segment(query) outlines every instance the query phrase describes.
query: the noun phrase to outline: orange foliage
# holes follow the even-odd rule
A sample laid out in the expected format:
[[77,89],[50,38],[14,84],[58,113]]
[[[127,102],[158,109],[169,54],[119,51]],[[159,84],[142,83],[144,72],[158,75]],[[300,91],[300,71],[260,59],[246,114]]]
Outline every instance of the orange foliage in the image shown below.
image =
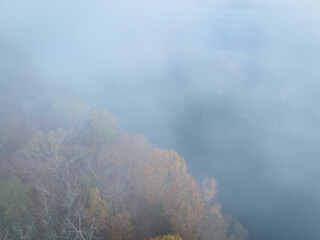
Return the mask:
[[185,174],[186,170],[186,164],[183,158],[178,155],[175,151],[171,150],[167,150],[149,147],[147,151],[146,156],[143,162],[137,167],[136,176],[136,180],[139,190],[150,203],[154,203],[154,202],[159,200],[164,191],[172,181],[179,176]]
[[167,189],[162,199],[164,214],[169,217],[171,226],[173,232],[180,235],[183,239],[188,240],[197,239],[197,233],[193,230],[195,230],[196,226],[200,221],[204,213],[204,204],[202,200],[199,192],[199,188],[196,182],[189,174],[185,174],[185,175],[178,177]]

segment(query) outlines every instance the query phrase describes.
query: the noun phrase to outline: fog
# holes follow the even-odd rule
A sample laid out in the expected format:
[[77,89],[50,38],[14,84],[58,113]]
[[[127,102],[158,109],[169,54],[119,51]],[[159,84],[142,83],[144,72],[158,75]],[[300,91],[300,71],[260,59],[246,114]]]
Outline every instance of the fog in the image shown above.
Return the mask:
[[319,15],[320,5],[317,1],[245,1],[172,0],[156,1],[136,0],[106,1],[36,0],[25,1],[11,0],[0,0],[0,36],[2,47],[15,49],[28,59],[25,64],[35,66],[37,74],[47,81],[63,86],[84,99],[94,108],[106,109],[114,114],[123,128],[130,132],[143,133],[154,146],[174,149],[186,159],[190,172],[199,179],[206,173],[215,177],[218,182],[218,199],[222,204],[223,210],[236,216],[252,234],[253,239],[311,240],[320,239],[320,90],[320,19]]

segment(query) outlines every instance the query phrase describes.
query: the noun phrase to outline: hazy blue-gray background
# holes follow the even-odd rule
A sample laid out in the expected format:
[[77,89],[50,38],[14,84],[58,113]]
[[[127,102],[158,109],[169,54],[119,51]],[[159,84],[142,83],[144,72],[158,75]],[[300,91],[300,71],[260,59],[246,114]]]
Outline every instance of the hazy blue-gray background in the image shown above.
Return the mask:
[[311,0],[303,1],[257,1],[161,0],[122,0],[116,1],[90,0],[0,0],[0,36],[2,47],[15,49],[27,57],[27,64],[36,66],[38,77],[61,84],[83,98],[94,108],[106,108],[117,116],[121,125],[130,132],[142,133],[156,146],[175,149],[188,161],[189,171],[199,178],[205,173],[212,175],[218,180],[218,200],[223,204],[223,209],[239,218],[255,239],[308,240],[320,240],[320,29],[320,2]]

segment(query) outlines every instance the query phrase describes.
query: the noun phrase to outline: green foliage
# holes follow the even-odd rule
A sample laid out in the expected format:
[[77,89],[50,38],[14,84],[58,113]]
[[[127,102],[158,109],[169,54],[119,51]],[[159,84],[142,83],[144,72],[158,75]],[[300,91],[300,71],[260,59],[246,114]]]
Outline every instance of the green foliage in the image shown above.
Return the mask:
[[87,129],[85,136],[86,140],[86,143],[90,145],[103,145],[109,143],[110,143],[115,139],[117,123],[116,118],[110,113],[104,110],[102,111],[96,111],[96,110],[91,112],[89,117]]
[[10,140],[11,141],[17,137],[16,134],[19,130],[18,130],[20,126],[18,126],[19,121],[19,117],[16,116],[20,114],[15,114],[13,111],[13,107],[11,106],[12,102],[12,99],[10,99],[1,95],[0,96],[0,156],[4,153],[10,144]]
[[0,214],[1,224],[7,224],[26,216],[30,212],[30,208],[32,204],[30,197],[28,196],[29,188],[28,184],[21,183],[20,178],[13,176],[6,179],[0,181]]
[[8,140],[8,132],[7,132],[5,127],[0,123],[0,154],[4,152],[5,150],[5,146]]
[[93,173],[89,173],[87,174],[81,175],[78,180],[78,186],[80,190],[81,195],[85,195],[87,194],[87,190],[90,189],[97,188],[98,183],[96,177]]
[[33,122],[35,123],[37,128],[44,130],[53,130],[59,128],[67,130],[74,130],[80,128],[87,120],[90,108],[86,103],[77,97],[73,96],[68,92],[60,89],[56,89],[48,88],[38,96],[38,98],[30,102],[30,108],[31,112],[29,118],[33,118]]
[[69,127],[77,127],[76,125],[87,118],[88,114],[89,114],[90,108],[87,104],[80,99],[73,96],[68,96],[68,99],[64,96],[59,96],[59,98],[52,102],[52,109],[53,111],[59,119],[63,120],[64,124],[65,125]]

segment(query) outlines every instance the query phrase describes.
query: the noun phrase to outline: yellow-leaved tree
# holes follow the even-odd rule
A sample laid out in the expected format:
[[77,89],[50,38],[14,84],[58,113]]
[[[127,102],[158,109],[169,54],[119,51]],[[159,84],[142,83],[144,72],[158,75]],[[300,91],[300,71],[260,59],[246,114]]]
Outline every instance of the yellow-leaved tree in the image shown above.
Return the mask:
[[173,182],[175,178],[186,173],[186,163],[182,157],[177,154],[174,150],[169,150],[161,149],[153,147],[149,147],[146,152],[145,160],[137,167],[136,176],[136,182],[139,190],[145,198],[152,204],[159,200],[165,191],[168,186]]
[[85,211],[86,220],[90,222],[94,222],[99,224],[100,228],[104,229],[107,225],[107,221],[108,211],[109,206],[106,200],[103,200],[101,197],[100,192],[98,188],[94,188],[90,190],[89,196],[88,207]]
[[182,240],[182,238],[178,235],[162,235],[164,236],[160,236],[153,238],[150,239],[152,240]]
[[204,212],[204,204],[202,200],[201,196],[199,192],[199,187],[195,180],[188,174],[179,177],[167,188],[165,193],[162,198],[162,205],[164,210],[164,214],[169,218],[171,229],[175,234],[179,234],[184,240],[190,240],[197,239],[199,233],[195,230],[198,224],[203,216]]

